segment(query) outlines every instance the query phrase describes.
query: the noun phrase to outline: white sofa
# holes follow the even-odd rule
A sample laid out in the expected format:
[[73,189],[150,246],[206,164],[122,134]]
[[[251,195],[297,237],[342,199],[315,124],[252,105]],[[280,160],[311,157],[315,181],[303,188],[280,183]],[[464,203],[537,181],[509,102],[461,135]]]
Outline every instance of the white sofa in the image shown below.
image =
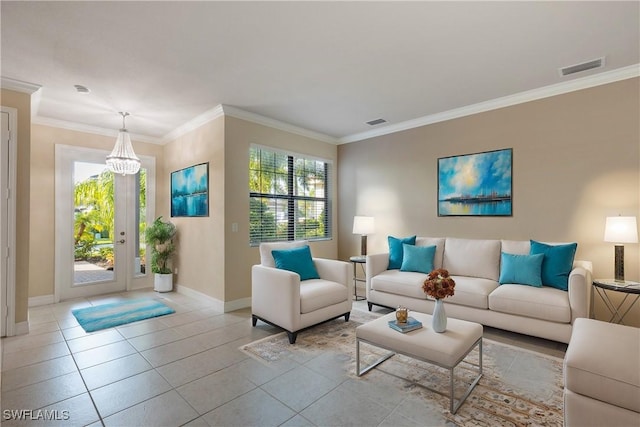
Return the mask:
[[[489,326],[557,341],[568,343],[571,337],[572,325],[576,318],[589,317],[591,294],[591,262],[575,260],[568,281],[568,291],[545,286],[537,287],[515,284],[499,284],[501,252],[526,255],[530,250],[530,241],[490,240],[450,238],[417,237],[416,246],[436,246],[434,268],[446,268],[456,283],[454,296],[444,299],[447,316],[476,322]],[[428,274],[388,269],[389,253],[367,255],[366,272],[366,296],[370,311],[373,305],[395,308],[400,305],[415,311],[432,314],[435,302],[423,292],[422,285]]]
[[564,379],[564,426],[569,427],[607,426],[612,427],[640,426],[640,328],[608,323],[592,319],[577,319],[574,326],[571,339],[565,356],[563,369]]

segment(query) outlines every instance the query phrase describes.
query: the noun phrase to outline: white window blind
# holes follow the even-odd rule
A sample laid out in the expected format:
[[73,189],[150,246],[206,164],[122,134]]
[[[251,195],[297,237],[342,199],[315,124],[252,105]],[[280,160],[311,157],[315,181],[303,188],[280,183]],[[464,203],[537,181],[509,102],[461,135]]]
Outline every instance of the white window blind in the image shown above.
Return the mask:
[[258,146],[251,146],[249,160],[250,233],[250,244],[255,245],[265,241],[280,241],[306,239],[315,240],[331,238],[331,201],[329,196],[330,182],[330,162],[314,158],[305,158],[301,155],[274,150]]

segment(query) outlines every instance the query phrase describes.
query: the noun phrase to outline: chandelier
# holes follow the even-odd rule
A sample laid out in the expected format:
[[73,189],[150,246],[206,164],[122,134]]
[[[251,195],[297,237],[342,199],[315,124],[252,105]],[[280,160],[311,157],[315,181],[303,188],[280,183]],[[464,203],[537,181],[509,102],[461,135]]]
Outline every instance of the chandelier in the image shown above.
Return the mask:
[[138,173],[140,166],[140,161],[133,149],[129,133],[125,126],[125,118],[130,114],[127,112],[118,112],[122,117],[123,123],[122,127],[119,131],[115,146],[110,155],[106,157],[106,162],[109,169],[115,173],[119,173],[123,175],[131,174],[132,175]]

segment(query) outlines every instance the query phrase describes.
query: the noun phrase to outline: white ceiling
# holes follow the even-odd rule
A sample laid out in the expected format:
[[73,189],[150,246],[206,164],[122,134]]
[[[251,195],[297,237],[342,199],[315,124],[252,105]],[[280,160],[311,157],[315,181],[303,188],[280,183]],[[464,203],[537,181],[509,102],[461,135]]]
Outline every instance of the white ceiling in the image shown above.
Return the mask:
[[[543,88],[570,88],[581,80],[596,82],[637,76],[640,59],[640,2],[268,2],[4,2],[0,2],[1,24],[1,74],[5,81],[16,80],[43,86],[35,95],[34,122],[98,130],[116,131],[122,123],[117,111],[130,111],[127,128],[140,138],[161,143],[187,123],[223,104],[234,108],[319,133],[324,140],[341,143],[410,126],[477,106],[500,105],[495,99],[519,99],[517,94],[545,93]],[[605,56],[606,67],[561,78],[558,68],[583,62]],[[382,117],[389,122],[372,128],[364,122]],[[90,88],[88,95],[75,92],[76,83]]]

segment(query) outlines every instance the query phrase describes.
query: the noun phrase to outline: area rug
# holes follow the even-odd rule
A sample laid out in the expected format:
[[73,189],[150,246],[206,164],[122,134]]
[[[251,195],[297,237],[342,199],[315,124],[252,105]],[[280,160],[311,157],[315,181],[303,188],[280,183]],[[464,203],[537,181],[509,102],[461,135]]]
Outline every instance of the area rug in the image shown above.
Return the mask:
[[[302,364],[314,364],[313,360],[334,353],[333,359],[343,364],[338,369],[345,377],[354,381],[365,381],[372,387],[385,387],[389,393],[403,393],[406,399],[422,399],[432,412],[438,415],[432,420],[413,420],[422,425],[496,426],[563,426],[563,402],[562,359],[489,340],[483,338],[483,377],[455,415],[449,412],[448,370],[397,354],[360,378],[355,374],[355,328],[379,315],[353,309],[349,323],[339,320],[326,323],[298,334],[296,345],[290,345],[285,332],[244,345],[240,349],[251,357],[266,364],[276,364],[290,360]],[[477,371],[478,349],[470,353],[455,371],[456,385],[456,396],[461,396]],[[361,367],[368,366],[388,351],[362,343],[361,348]]]
[[86,332],[92,332],[103,329],[122,325],[146,319],[170,314],[176,311],[155,299],[139,299],[107,304],[72,310],[72,313]]

